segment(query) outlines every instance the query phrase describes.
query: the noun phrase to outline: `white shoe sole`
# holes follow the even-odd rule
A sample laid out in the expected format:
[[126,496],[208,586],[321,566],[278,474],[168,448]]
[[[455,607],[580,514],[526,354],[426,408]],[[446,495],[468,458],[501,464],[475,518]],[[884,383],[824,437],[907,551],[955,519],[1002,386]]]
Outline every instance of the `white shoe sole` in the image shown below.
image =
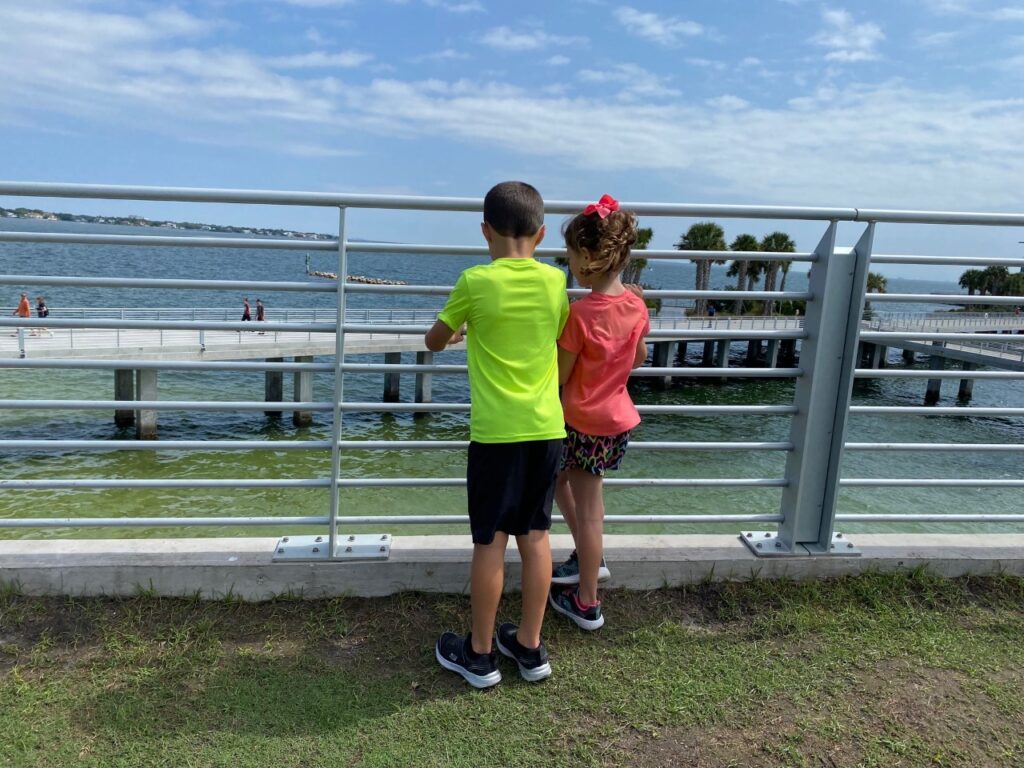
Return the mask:
[[496,644],[500,653],[510,659],[516,662],[523,679],[529,682],[535,682],[546,678],[550,676],[552,672],[550,663],[546,663],[538,667],[530,668],[523,666],[508,649],[503,646],[500,640],[496,638]]
[[570,619],[582,629],[589,631],[593,631],[598,629],[603,626],[605,620],[603,613],[595,620],[588,620],[573,613],[563,608],[554,600],[553,595],[549,594],[548,602],[554,610]]
[[[561,585],[575,585],[579,583],[579,576],[578,573],[571,576],[563,577],[552,577],[551,583]],[[610,571],[606,565],[600,565],[598,572],[598,581],[600,582],[610,580]]]
[[497,684],[501,681],[501,673],[497,670],[485,676],[476,675],[461,666],[450,661],[441,654],[439,649],[435,646],[435,656],[440,665],[446,669],[461,675],[471,686],[480,689],[491,687]]

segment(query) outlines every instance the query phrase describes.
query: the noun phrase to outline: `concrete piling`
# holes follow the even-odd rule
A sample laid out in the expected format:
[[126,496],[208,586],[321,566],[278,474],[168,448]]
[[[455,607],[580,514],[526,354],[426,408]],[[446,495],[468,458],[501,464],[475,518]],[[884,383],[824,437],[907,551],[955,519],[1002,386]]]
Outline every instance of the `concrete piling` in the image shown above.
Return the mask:
[[[265,402],[270,403],[280,403],[284,401],[283,392],[283,373],[280,371],[265,371]],[[265,415],[273,417],[280,417],[283,412],[279,409],[275,410],[266,410]],[[275,358],[266,358],[266,362],[283,362],[283,358],[277,357]]]
[[[313,397],[313,371],[296,371],[293,376],[293,402],[310,402]],[[295,410],[293,414],[293,424],[298,427],[310,426],[313,421],[312,411],[304,410]],[[297,363],[313,363],[313,356],[295,356],[293,360]]]
[[[138,400],[154,401],[158,399],[158,373],[156,369],[137,369],[136,374],[136,391]],[[157,440],[157,412],[153,410],[135,410],[136,438],[140,440]]]
[[[114,400],[129,402],[135,400],[134,391],[135,393],[134,383],[135,375],[131,369],[117,369],[114,375]],[[126,428],[135,425],[135,409],[125,408],[127,409],[116,409],[114,413],[114,424],[120,428]]]

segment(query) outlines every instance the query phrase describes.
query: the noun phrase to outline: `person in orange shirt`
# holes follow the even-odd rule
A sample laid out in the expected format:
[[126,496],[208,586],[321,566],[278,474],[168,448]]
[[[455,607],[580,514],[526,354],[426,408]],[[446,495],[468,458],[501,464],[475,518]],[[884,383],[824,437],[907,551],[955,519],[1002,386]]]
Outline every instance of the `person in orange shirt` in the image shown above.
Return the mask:
[[554,569],[551,583],[577,586],[550,591],[549,605],[588,632],[605,624],[597,594],[598,579],[610,577],[603,555],[603,478],[606,471],[619,469],[631,432],[641,421],[626,387],[631,370],[642,365],[647,356],[645,337],[650,330],[649,313],[637,287],[623,285],[621,277],[638,234],[635,214],[619,210],[619,203],[607,194],[565,224],[563,231],[571,270],[579,285],[592,292],[570,305],[570,314],[558,342],[559,382],[563,384],[562,402],[567,434],[564,444],[555,499],[572,532],[576,548],[569,560]]
[[26,318],[31,317],[31,312],[28,294],[24,292],[20,296],[20,301],[17,307],[12,314],[19,317]]

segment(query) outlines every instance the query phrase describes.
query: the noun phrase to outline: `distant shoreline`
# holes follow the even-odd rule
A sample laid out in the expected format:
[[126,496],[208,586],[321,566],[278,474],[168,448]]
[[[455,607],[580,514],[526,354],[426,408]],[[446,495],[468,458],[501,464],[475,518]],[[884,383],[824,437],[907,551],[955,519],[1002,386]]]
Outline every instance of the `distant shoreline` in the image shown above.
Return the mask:
[[206,224],[206,223],[153,220],[137,216],[102,216],[62,213],[20,207],[13,209],[0,208],[0,218],[28,219],[127,226],[224,233],[318,240],[334,240],[334,235],[296,231],[287,229]]

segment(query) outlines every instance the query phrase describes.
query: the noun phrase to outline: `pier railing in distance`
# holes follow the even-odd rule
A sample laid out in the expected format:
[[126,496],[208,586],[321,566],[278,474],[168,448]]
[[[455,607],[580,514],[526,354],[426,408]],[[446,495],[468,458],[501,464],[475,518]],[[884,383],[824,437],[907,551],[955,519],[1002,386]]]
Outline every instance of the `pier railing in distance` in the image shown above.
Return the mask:
[[[648,340],[658,345],[681,339],[710,343],[754,339],[800,344],[798,368],[673,368],[655,353],[655,364],[636,370],[635,376],[789,377],[796,381],[792,403],[640,406],[644,419],[679,414],[782,415],[791,417],[788,440],[636,442],[630,448],[640,451],[782,451],[787,456],[781,477],[650,477],[607,480],[609,486],[666,488],[673,495],[707,487],[778,488],[782,494],[776,514],[676,514],[608,515],[609,523],[724,523],[775,528],[741,531],[739,538],[759,556],[857,555],[856,545],[834,529],[837,522],[1024,522],[1024,515],[836,514],[837,494],[842,487],[1024,487],[1024,479],[854,478],[839,476],[843,451],[969,451],[1020,450],[1021,445],[913,443],[846,443],[850,415],[1024,416],[1024,408],[850,407],[854,379],[872,377],[964,378],[963,372],[858,368],[858,345],[867,342],[882,345],[904,341],[993,343],[992,334],[970,330],[988,326],[973,315],[954,327],[914,326],[881,316],[869,329],[862,324],[869,264],[991,265],[1024,266],[1024,259],[877,254],[872,251],[876,227],[914,224],[953,226],[1024,226],[1024,214],[915,211],[830,207],[735,206],[658,203],[622,203],[642,217],[731,218],[822,222],[823,232],[814,250],[802,253],[728,252],[734,260],[810,263],[808,290],[790,292],[651,290],[645,296],[667,300],[714,299],[806,302],[806,312],[798,326],[721,327],[653,328]],[[283,537],[277,548],[281,559],[350,559],[387,557],[390,534],[351,534],[345,529],[358,525],[446,524],[464,522],[464,515],[342,515],[347,488],[460,487],[462,477],[343,477],[341,469],[348,450],[423,451],[464,447],[464,440],[364,440],[344,432],[346,413],[467,412],[468,403],[358,402],[346,398],[345,377],[352,373],[466,375],[464,365],[347,362],[346,338],[356,333],[422,334],[431,324],[418,316],[383,322],[350,314],[345,301],[350,294],[446,296],[451,286],[379,285],[335,281],[187,280],[95,276],[0,274],[0,285],[99,287],[336,294],[333,313],[270,318],[265,329],[334,335],[332,362],[116,359],[19,356],[0,359],[1,369],[94,370],[241,370],[332,375],[334,386],[331,401],[301,400],[288,407],[332,414],[330,439],[149,441],[111,440],[0,440],[0,449],[65,452],[104,450],[209,451],[302,450],[327,452],[331,458],[328,476],[299,478],[78,478],[0,479],[0,499],[31,491],[90,491],[110,489],[256,489],[323,488],[329,492],[326,508],[314,514],[240,517],[31,517],[0,512],[0,528],[243,526],[316,526],[318,534]],[[0,243],[294,250],[335,253],[337,275],[347,275],[349,253],[436,254],[457,258],[487,255],[481,246],[355,242],[346,238],[349,213],[364,209],[395,211],[481,212],[482,199],[276,191],[0,182],[0,196],[305,206],[337,209],[339,235],[333,240],[0,231]],[[215,331],[248,331],[252,326],[225,317],[176,313],[158,317],[90,316],[58,313],[46,325],[68,330],[101,328]],[[266,401],[166,401],[145,398],[143,385],[131,406],[138,411],[266,410]],[[124,400],[47,400],[43,391],[37,400],[0,399],[0,409],[47,410],[117,409]],[[1016,301],[964,295],[871,294],[871,303],[909,302],[987,305]],[[644,259],[717,260],[721,251],[644,250]],[[854,247],[836,247],[838,222],[861,222],[864,226]],[[2,316],[0,326],[20,335],[39,325],[39,320]],[[580,201],[548,201],[547,214],[574,214],[586,205]],[[972,371],[971,378],[1024,378],[1018,371]],[[539,256],[565,256],[563,248],[541,248]]]

